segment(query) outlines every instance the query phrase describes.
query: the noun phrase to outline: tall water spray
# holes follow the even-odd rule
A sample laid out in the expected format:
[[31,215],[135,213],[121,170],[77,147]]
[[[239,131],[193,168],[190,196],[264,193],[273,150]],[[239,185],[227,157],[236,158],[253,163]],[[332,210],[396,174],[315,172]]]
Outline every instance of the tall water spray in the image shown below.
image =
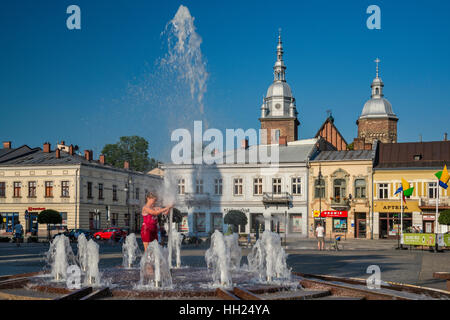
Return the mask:
[[75,265],[75,257],[71,247],[69,238],[64,235],[59,235],[54,238],[54,240],[50,243],[50,247],[46,255],[47,264],[51,267],[51,274],[54,280],[59,281],[67,279],[67,268],[71,265]]
[[92,239],[90,239],[87,244],[87,260],[86,281],[87,283],[94,286],[99,286],[100,284],[100,274],[98,266],[99,262],[99,245]]
[[87,248],[88,242],[84,234],[82,233],[78,236],[77,240],[78,244],[78,249],[77,256],[80,268],[84,273],[87,269],[88,262],[87,259]]
[[172,286],[172,279],[169,266],[168,259],[168,250],[165,248],[160,246],[156,240],[153,240],[149,245],[147,249],[141,259],[140,266],[140,286],[151,286],[157,288],[164,288]]
[[123,259],[123,267],[128,269],[133,267],[134,264],[137,259],[141,254],[139,247],[137,242],[135,233],[130,233],[126,238],[124,243],[122,247]]
[[212,275],[214,284],[229,287],[232,283],[231,270],[239,268],[242,255],[241,250],[238,244],[238,235],[235,234],[224,236],[220,231],[216,230],[211,237],[211,243],[210,248],[205,252],[205,257],[208,269],[212,269]]
[[[172,245],[171,248],[172,252],[175,251],[175,257],[176,267],[179,268],[181,267],[181,251],[182,235],[176,229],[175,225],[173,224],[172,223],[171,234],[171,241]],[[172,255],[169,255],[169,258],[172,259]]]
[[281,239],[278,234],[266,230],[258,240],[247,257],[250,271],[252,271],[256,273],[261,281],[271,282],[275,280],[289,280],[291,275],[286,263],[287,255],[281,245]]

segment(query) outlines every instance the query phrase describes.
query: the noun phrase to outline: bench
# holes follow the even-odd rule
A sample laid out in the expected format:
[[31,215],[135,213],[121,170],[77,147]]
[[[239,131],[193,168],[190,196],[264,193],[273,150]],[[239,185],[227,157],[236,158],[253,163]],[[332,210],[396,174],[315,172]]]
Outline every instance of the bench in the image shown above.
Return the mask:
[[434,272],[433,274],[433,278],[438,279],[442,279],[446,280],[447,290],[448,291],[450,291],[450,272]]

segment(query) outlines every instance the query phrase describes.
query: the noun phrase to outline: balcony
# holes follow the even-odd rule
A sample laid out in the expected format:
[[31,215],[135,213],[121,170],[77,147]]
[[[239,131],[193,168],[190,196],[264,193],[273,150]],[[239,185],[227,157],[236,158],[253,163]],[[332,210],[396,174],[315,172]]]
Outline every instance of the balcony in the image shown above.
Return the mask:
[[263,193],[263,198],[262,200],[265,207],[274,206],[278,207],[279,206],[287,206],[289,207],[292,202],[292,195],[287,192],[283,192],[281,193]]
[[[434,199],[426,198],[423,197],[419,199],[419,205],[420,209],[426,209],[431,210],[436,208],[437,200],[438,199]],[[439,209],[450,209],[450,199],[446,197],[442,198],[439,198],[439,202],[438,205]]]
[[344,197],[345,198],[339,197],[331,197],[330,200],[331,200],[330,205],[333,209],[340,210],[347,210],[350,206],[350,201],[348,198]]
[[196,194],[198,193],[185,193],[184,195],[184,199],[180,197],[178,202],[184,203],[188,208],[192,207],[196,207],[205,206],[211,207],[211,203],[210,194],[208,193]]

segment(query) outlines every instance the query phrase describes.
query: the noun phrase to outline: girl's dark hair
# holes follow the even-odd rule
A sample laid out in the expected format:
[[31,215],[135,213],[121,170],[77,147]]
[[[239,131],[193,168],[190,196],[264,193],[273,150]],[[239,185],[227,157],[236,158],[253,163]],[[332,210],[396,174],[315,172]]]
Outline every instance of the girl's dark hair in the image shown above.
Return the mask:
[[145,197],[146,201],[148,198],[157,199],[157,197],[154,193],[150,192],[147,192],[147,193]]

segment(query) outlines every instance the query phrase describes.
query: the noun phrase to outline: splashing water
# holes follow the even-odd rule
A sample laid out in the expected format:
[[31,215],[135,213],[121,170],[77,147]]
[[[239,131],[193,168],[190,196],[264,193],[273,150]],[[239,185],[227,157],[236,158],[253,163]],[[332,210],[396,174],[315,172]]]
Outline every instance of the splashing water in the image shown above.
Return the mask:
[[233,269],[238,269],[240,266],[240,262],[242,254],[238,244],[238,235],[236,234],[225,236],[219,231],[217,229],[212,236],[210,248],[205,252],[205,258],[208,269],[212,269],[212,275],[214,284],[228,287],[232,285],[232,280],[230,271]]
[[67,279],[67,269],[69,265],[75,265],[75,256],[70,245],[70,239],[64,235],[59,235],[54,238],[54,240],[50,243],[50,247],[46,255],[46,260],[51,269],[51,275],[55,281],[61,281]]
[[149,245],[147,249],[141,259],[140,266],[140,286],[150,286],[156,288],[166,288],[172,286],[172,279],[168,262],[168,250],[160,246],[156,240],[153,240]]
[[247,257],[249,265],[249,270],[256,273],[261,281],[272,282],[278,280],[290,280],[291,275],[286,263],[287,255],[281,245],[281,239],[278,234],[266,230],[258,240]]
[[92,239],[90,239],[87,244],[87,260],[86,281],[87,283],[94,286],[99,286],[100,284],[100,274],[98,266],[99,262],[99,245]]
[[181,4],[174,17],[166,26],[165,33],[168,33],[168,53],[165,58],[160,62],[162,66],[177,74],[179,78],[183,79],[190,87],[191,98],[196,97],[199,104],[199,110],[201,114],[205,113],[203,100],[207,87],[206,83],[208,76],[206,69],[206,64],[203,59],[202,52],[200,48],[202,40],[196,30],[194,23],[194,18],[192,17],[188,8]]
[[[176,252],[175,253],[176,268],[180,268],[181,266],[181,251],[182,235],[176,229],[176,228],[174,224],[172,224],[171,236],[172,244],[171,249]],[[172,256],[171,254],[170,254],[169,255],[170,260]],[[170,265],[172,265],[171,262]]]
[[87,269],[88,262],[87,261],[87,246],[88,242],[84,234],[82,233],[78,236],[77,240],[78,244],[78,250],[77,254],[78,262],[82,271],[85,272]]
[[126,238],[124,243],[122,247],[123,257],[123,267],[128,269],[132,268],[134,264],[137,259],[141,254],[136,238],[136,236],[133,232],[126,237]]

